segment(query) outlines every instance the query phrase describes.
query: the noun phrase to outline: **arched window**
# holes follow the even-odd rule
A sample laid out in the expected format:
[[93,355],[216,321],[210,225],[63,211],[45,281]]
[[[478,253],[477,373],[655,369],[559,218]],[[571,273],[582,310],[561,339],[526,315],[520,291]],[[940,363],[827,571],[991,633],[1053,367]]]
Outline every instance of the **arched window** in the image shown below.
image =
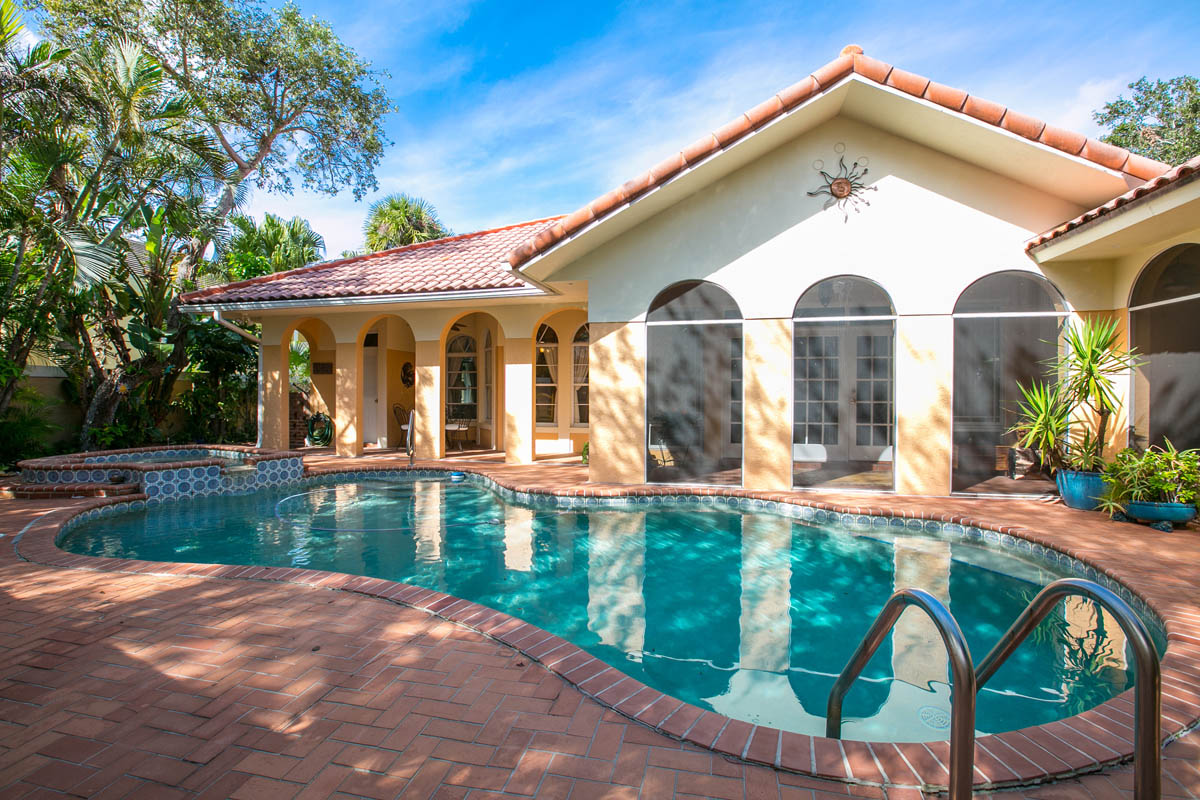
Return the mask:
[[484,342],[483,367],[484,375],[483,386],[484,396],[483,421],[488,422],[492,421],[494,374],[494,350],[492,336],[490,330],[485,330]]
[[473,421],[477,419],[478,407],[478,373],[476,343],[472,337],[467,335],[456,335],[447,342],[446,421]]
[[572,377],[574,406],[574,423],[578,425],[587,425],[589,421],[589,367],[590,363],[589,342],[589,326],[585,323],[578,329],[573,338],[573,373]]
[[1045,469],[1038,463],[1035,454],[1015,447],[1017,437],[1007,431],[1015,424],[1022,395],[1019,386],[1049,379],[1068,311],[1058,290],[1048,280],[1031,272],[1007,271],[984,276],[962,292],[954,308],[953,444],[952,487],[955,492],[1028,494],[1048,492],[1054,488]]
[[1134,443],[1143,446],[1164,444],[1167,439],[1179,449],[1200,447],[1200,324],[1200,243],[1176,245],[1154,258],[1139,275],[1130,298],[1131,343],[1138,351],[1144,362],[1134,375],[1132,410]]
[[539,424],[554,424],[557,420],[558,345],[558,337],[554,329],[543,323],[538,329],[535,344],[535,421]]
[[839,276],[820,281],[805,292],[795,306],[793,322],[793,477],[796,486],[827,486],[890,490],[893,486],[895,312],[889,296],[877,283],[856,276]]
[[688,281],[668,287],[654,299],[647,314],[647,481],[671,483],[740,484],[742,469],[742,315],[737,305],[725,291],[712,283]]

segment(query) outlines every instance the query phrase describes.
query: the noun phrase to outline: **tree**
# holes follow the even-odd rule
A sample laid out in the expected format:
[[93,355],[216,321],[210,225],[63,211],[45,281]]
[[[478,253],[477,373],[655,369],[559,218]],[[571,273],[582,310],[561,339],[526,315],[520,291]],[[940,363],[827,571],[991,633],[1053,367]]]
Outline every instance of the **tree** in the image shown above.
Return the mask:
[[[251,178],[268,191],[291,192],[295,175],[306,188],[333,195],[348,186],[357,198],[376,187],[374,172],[387,142],[381,121],[393,108],[380,83],[380,75],[339,39],[325,22],[315,18],[306,19],[292,2],[270,12],[254,0],[44,0],[45,27],[59,41],[71,45],[129,37],[151,53],[176,87],[193,98],[204,123],[236,168],[229,185],[222,187],[215,214],[222,219],[236,207],[233,185]],[[199,241],[181,277],[190,279],[208,242]]]
[[235,214],[227,219],[233,235],[220,247],[222,257],[214,263],[214,271],[227,280],[241,280],[275,272],[298,268],[323,258],[325,247],[323,237],[312,229],[308,221],[300,217],[285,220],[267,212],[261,225],[247,215]]
[[1194,77],[1186,75],[1172,79],[1151,81],[1144,77],[1129,86],[1133,95],[1127,99],[1122,95],[1093,114],[1095,121],[1110,130],[1101,140],[1150,158],[1177,165],[1200,154],[1200,82]]
[[441,223],[432,204],[422,199],[404,194],[392,194],[372,203],[364,224],[364,236],[368,252],[374,252],[437,239],[450,235],[450,231]]

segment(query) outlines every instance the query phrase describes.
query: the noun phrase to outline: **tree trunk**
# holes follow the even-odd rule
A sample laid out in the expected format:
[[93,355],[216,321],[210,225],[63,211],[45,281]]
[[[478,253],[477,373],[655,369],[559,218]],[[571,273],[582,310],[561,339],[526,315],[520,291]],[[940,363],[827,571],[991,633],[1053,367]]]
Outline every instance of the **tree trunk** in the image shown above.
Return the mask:
[[92,448],[91,436],[94,427],[110,425],[113,421],[121,400],[119,389],[124,374],[122,369],[118,367],[108,374],[92,396],[83,420],[80,436],[80,448],[85,452]]

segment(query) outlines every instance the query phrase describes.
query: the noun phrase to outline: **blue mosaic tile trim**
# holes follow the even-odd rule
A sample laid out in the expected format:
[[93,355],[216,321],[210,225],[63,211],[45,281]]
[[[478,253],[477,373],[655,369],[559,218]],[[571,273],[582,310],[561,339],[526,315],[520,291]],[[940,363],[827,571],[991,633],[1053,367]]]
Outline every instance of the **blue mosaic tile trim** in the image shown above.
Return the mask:
[[[643,510],[655,506],[667,508],[717,508],[744,512],[772,514],[818,525],[839,525],[857,533],[886,528],[894,535],[900,528],[935,536],[947,542],[979,543],[1013,551],[1072,576],[1094,581],[1116,593],[1165,635],[1165,625],[1159,615],[1138,595],[1100,570],[1058,550],[1013,535],[962,524],[928,520],[847,513],[753,498],[704,495],[601,497],[560,496],[514,490],[498,485],[484,475],[466,473],[463,482],[486,489],[507,502],[534,508],[629,510]],[[301,457],[260,463],[260,470],[268,464],[280,465],[243,485],[223,482],[221,490],[193,490],[187,495],[175,492],[91,509],[68,520],[58,534],[58,540],[76,526],[93,519],[139,510],[166,502],[216,494],[245,494],[266,486],[294,485],[298,489],[365,480],[404,482],[446,478],[455,470],[443,469],[358,470],[302,477],[303,466]]]

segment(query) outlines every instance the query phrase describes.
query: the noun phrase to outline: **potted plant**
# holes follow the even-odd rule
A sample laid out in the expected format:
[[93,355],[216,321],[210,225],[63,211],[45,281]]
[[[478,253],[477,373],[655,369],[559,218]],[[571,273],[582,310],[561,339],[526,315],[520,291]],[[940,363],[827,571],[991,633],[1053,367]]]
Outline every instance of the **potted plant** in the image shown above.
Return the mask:
[[1153,446],[1142,452],[1131,449],[1122,450],[1104,470],[1103,479],[1109,488],[1102,501],[1102,508],[1115,517],[1119,514],[1151,524],[1157,528],[1169,531],[1174,524],[1183,524],[1196,517],[1196,499],[1200,491],[1200,449],[1178,451],[1168,439],[1163,447]]
[[1051,468],[1064,504],[1076,509],[1095,510],[1106,492],[1102,477],[1103,451],[1111,418],[1122,408],[1113,378],[1139,365],[1136,353],[1121,346],[1118,324],[1112,319],[1088,319],[1079,327],[1067,327],[1060,355],[1049,363],[1050,371],[1059,377],[1056,382],[1033,381],[1029,387],[1017,383],[1024,398],[1019,402],[1018,420],[1010,432],[1018,434],[1020,446],[1037,450],[1043,462]]

